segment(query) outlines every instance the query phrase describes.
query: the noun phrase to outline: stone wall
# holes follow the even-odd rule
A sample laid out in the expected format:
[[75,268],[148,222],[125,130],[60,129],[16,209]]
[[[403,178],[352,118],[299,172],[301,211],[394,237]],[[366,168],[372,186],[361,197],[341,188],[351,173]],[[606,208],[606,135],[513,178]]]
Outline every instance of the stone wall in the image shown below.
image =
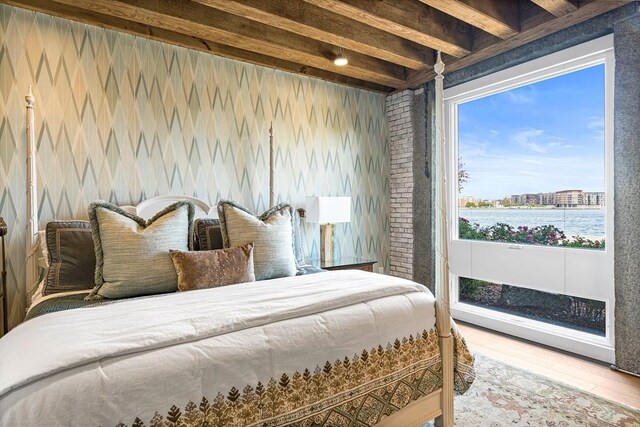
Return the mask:
[[625,370],[640,373],[640,223],[637,218],[640,207],[640,186],[637,179],[640,174],[640,13],[631,18],[620,22],[614,26],[615,72],[614,146],[614,199],[615,213],[614,217],[615,301],[616,365]]
[[432,236],[430,200],[431,196],[429,173],[430,150],[426,148],[426,100],[423,89],[407,90],[388,96],[386,106],[390,143],[390,161],[391,165],[390,180],[391,199],[390,204],[390,274],[413,280],[431,287],[431,277],[432,265],[431,256]]
[[436,86],[431,83],[426,88],[415,91],[413,106],[414,141],[413,176],[414,183],[413,190],[413,207],[414,217],[412,222],[415,235],[413,249],[413,280],[425,285],[434,291],[435,270],[433,258],[434,254],[435,234],[432,209],[431,209],[434,192],[432,187],[431,172],[433,168],[430,145],[432,142],[427,131],[433,128],[435,120],[427,121],[428,117],[433,118],[430,114],[433,105],[435,92],[431,89]]
[[390,148],[390,191],[391,195],[389,224],[390,230],[390,274],[409,279],[413,278],[413,247],[414,235],[412,222],[413,218],[413,164],[414,130],[412,108],[414,93],[410,89],[387,96],[386,102],[386,111],[388,123]]

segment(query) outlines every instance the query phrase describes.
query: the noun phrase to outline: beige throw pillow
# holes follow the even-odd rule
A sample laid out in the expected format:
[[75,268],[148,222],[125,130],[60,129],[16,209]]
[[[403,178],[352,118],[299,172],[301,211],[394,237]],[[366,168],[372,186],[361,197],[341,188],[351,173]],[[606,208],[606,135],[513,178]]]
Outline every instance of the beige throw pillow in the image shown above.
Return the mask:
[[255,281],[253,257],[253,245],[248,244],[238,247],[216,250],[190,251],[186,252],[178,251],[169,251],[178,277],[178,291],[184,291],[202,289]]
[[271,209],[258,217],[233,202],[223,200],[218,203],[218,210],[223,240],[225,248],[241,246],[251,242],[255,248],[253,252],[255,276],[256,280],[262,280],[297,275],[297,268],[293,244],[293,212],[290,205],[281,204]]
[[118,207],[103,201],[91,203],[89,211],[96,256],[95,287],[87,299],[99,299],[104,298],[113,299],[172,292],[177,291],[177,275],[168,250],[190,250],[192,240],[194,207],[191,202],[182,201],[172,204],[147,221],[135,215],[129,214]]

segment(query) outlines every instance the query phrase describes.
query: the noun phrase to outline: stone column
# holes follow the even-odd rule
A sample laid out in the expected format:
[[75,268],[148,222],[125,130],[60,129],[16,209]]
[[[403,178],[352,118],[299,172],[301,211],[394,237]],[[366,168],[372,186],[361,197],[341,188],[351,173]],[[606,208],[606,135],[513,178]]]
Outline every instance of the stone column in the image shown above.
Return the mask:
[[614,193],[615,212],[614,216],[615,300],[615,323],[616,365],[620,368],[631,372],[640,373],[640,222],[638,218],[640,211],[640,14],[614,24],[615,68],[614,149]]
[[389,220],[390,234],[390,274],[396,276],[409,279],[413,278],[413,247],[414,235],[412,223],[413,219],[413,157],[414,135],[412,107],[414,94],[410,89],[387,96],[386,102],[386,110],[390,139],[390,155],[391,159],[390,182],[390,216]]
[[427,149],[426,134],[426,101],[424,89],[407,90],[387,96],[386,107],[387,120],[389,125],[391,166],[390,179],[391,200],[390,211],[390,273],[396,276],[414,280],[431,288],[433,284],[432,270],[433,262],[431,257],[432,237],[431,205],[432,193],[430,176],[430,149]]

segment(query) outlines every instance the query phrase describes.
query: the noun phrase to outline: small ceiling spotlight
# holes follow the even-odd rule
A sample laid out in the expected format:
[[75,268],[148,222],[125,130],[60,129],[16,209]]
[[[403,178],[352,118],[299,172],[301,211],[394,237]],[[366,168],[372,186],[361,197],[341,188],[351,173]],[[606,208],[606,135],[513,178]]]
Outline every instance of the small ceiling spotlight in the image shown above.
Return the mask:
[[338,53],[333,62],[337,66],[345,66],[348,64],[348,60],[342,48],[338,48]]

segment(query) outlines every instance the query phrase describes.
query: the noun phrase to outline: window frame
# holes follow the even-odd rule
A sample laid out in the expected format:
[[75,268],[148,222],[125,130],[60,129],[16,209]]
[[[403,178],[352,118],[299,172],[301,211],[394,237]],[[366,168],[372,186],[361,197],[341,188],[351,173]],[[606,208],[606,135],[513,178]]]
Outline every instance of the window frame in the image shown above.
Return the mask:
[[[444,93],[445,128],[447,145],[448,195],[447,199],[448,211],[452,299],[452,313],[455,318],[609,362],[614,362],[614,284],[613,257],[614,253],[613,123],[615,59],[613,49],[613,35],[606,36],[514,66],[447,89]],[[458,105],[474,100],[590,67],[604,64],[604,132],[605,220],[606,246],[604,250],[548,247],[460,239],[458,233],[458,137],[457,133]],[[605,338],[460,302],[458,291],[458,278],[462,276],[563,294],[605,301],[606,307],[606,321]],[[537,272],[525,271],[509,273],[491,267],[490,261],[498,259],[505,265],[505,260],[535,259]],[[549,269],[541,268],[539,263],[550,265]]]

